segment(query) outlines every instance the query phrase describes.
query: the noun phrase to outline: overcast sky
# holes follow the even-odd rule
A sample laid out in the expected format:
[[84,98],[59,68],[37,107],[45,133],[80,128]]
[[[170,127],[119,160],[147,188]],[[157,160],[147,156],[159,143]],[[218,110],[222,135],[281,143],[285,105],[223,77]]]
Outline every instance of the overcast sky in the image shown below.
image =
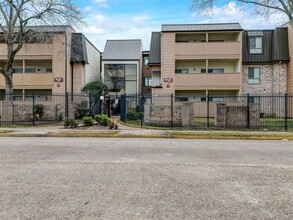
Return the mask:
[[85,20],[88,26],[80,27],[75,27],[76,31],[81,32],[101,51],[103,51],[107,39],[142,39],[145,50],[149,50],[151,31],[160,31],[162,24],[183,24],[206,23],[239,22],[244,29],[271,29],[281,25],[286,22],[285,18],[279,14],[274,14],[267,19],[253,14],[251,7],[248,5],[231,2],[227,5],[217,5],[212,13],[207,13],[201,16],[191,10],[191,0],[103,0],[75,0],[75,2],[81,10],[86,15]]

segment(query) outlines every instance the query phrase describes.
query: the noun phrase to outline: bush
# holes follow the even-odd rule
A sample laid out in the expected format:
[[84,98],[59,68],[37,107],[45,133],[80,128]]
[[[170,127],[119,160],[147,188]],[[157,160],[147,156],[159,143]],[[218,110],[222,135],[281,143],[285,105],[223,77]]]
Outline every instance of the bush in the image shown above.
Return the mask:
[[76,128],[77,126],[77,122],[73,119],[65,119],[64,122],[64,127]]
[[44,105],[42,104],[38,104],[34,105],[34,112],[35,116],[39,119],[42,118],[42,117],[44,113]]
[[57,117],[57,121],[59,122],[63,121],[64,117],[62,112],[58,114]]
[[126,118],[129,120],[136,120],[144,118],[143,117],[143,113],[133,112],[129,112],[126,114]]
[[82,119],[83,117],[88,115],[89,109],[87,107],[87,101],[86,103],[85,101],[81,103],[76,106],[75,111],[75,118],[78,119]]
[[103,114],[99,114],[95,115],[96,122],[97,121],[100,125],[107,126],[108,120],[109,119],[107,115]]
[[86,117],[86,116],[82,118],[83,122],[86,126],[92,126],[93,125],[93,121],[92,117]]

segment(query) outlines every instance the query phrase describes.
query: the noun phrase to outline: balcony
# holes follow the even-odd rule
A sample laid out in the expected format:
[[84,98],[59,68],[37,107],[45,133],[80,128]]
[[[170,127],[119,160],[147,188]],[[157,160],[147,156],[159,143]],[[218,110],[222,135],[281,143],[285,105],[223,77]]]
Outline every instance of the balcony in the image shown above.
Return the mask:
[[235,41],[237,42],[185,42],[175,43],[175,58],[178,59],[211,59],[216,58],[231,59],[235,58],[236,59],[241,57],[241,42]]
[[[38,59],[41,59],[41,57],[46,57],[44,58],[51,57],[52,57],[53,53],[53,44],[24,44],[23,47],[17,54],[18,59],[26,58],[29,56],[33,57],[34,56],[38,56]],[[7,58],[6,56],[7,52],[7,48],[6,44],[0,44],[0,50],[1,52],[0,59],[3,59],[2,60]]]
[[[18,74],[14,74],[13,77],[13,84],[15,89],[28,89],[33,88],[37,89],[38,88],[42,89],[43,88],[51,88],[53,84],[53,73],[39,73],[29,74],[22,73]],[[3,89],[5,88],[5,83],[4,78],[1,74],[0,79],[0,88]]]
[[220,90],[220,89],[231,90],[239,90],[241,87],[241,74],[239,73],[221,73],[215,74],[209,73],[207,73],[202,74],[175,74],[175,89],[178,90],[211,90],[215,89]]

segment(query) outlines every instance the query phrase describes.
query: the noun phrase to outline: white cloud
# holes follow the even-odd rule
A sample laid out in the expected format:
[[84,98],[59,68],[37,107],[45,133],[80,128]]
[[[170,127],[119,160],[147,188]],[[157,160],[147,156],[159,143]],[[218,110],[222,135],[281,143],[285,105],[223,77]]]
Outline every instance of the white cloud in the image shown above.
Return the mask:
[[97,4],[102,7],[108,7],[108,3],[107,0],[93,0],[93,3]]
[[159,31],[161,23],[160,22],[156,23],[152,22],[148,19],[151,17],[147,14],[122,15],[116,16],[107,16],[102,13],[96,13],[94,14],[89,14],[87,17],[87,26],[77,31],[81,31],[100,51],[103,51],[106,40],[115,39],[141,39],[144,46],[144,50],[149,50],[150,38],[152,31]]
[[203,14],[199,16],[195,13],[192,14],[192,17],[197,21],[193,23],[211,23],[234,22],[239,22],[244,29],[272,28],[282,25],[286,22],[286,17],[281,14],[283,13],[276,12],[271,14],[265,18],[264,16],[253,13],[252,8],[242,4],[238,6],[235,2],[231,2],[221,7],[214,7],[214,10],[204,12]]

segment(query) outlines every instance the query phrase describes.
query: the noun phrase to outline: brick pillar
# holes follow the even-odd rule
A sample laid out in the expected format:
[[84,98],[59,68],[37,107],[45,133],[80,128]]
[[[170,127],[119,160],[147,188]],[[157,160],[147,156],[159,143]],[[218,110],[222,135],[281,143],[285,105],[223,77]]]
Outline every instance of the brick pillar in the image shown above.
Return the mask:
[[226,110],[227,112],[226,104],[224,103],[220,103],[218,104],[217,105],[217,109],[215,119],[215,126],[222,127],[226,127]]
[[2,101],[1,105],[2,107],[1,113],[2,112],[1,118],[1,122],[12,123],[13,123],[13,104],[9,101]]
[[193,126],[194,124],[194,104],[192,103],[186,102],[188,103],[183,102],[185,103],[182,103],[181,113],[182,121],[182,126]]

